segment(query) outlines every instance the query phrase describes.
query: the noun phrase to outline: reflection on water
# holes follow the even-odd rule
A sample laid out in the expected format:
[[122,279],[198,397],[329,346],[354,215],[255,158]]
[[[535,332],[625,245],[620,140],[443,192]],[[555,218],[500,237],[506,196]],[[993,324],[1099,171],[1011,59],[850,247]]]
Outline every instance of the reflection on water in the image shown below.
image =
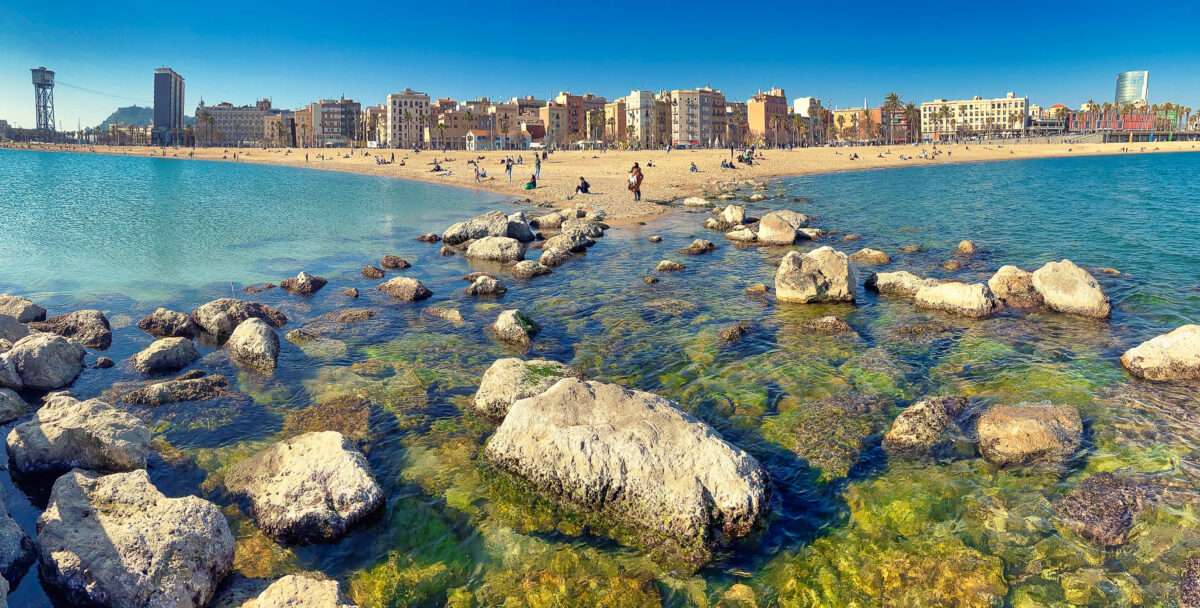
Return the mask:
[[[237,575],[270,578],[302,569],[334,575],[361,606],[913,606],[1172,605],[1184,559],[1198,550],[1194,454],[1200,441],[1196,388],[1153,385],[1133,380],[1119,367],[1119,354],[1137,342],[1200,316],[1200,259],[1188,243],[1199,212],[1185,198],[1200,185],[1194,156],[1071,159],[922,168],[788,179],[766,187],[773,199],[749,206],[752,216],[785,205],[823,218],[817,224],[862,239],[825,241],[847,251],[869,246],[892,254],[891,269],[976,281],[1008,262],[1030,268],[1061,257],[1122,272],[1096,275],[1116,305],[1112,320],[1100,323],[1051,313],[1010,311],[980,321],[927,312],[860,290],[858,305],[781,305],[744,288],[773,281],[773,260],[787,249],[737,248],[717,237],[718,251],[695,257],[675,253],[703,232],[703,214],[684,212],[641,226],[615,228],[584,256],[533,280],[504,279],[510,290],[497,301],[467,297],[460,276],[478,268],[411,238],[449,224],[438,209],[380,229],[389,210],[369,206],[322,221],[324,233],[291,217],[330,212],[328,195],[351,201],[396,185],[353,177],[237,165],[222,190],[243,193],[278,170],[276,186],[260,193],[282,224],[227,238],[220,276],[193,269],[177,288],[146,295],[138,282],[173,283],[171,273],[47,283],[33,268],[70,267],[72,253],[38,252],[29,264],[5,263],[5,290],[57,290],[51,314],[85,304],[133,321],[161,305],[187,311],[242,284],[281,279],[303,268],[320,271],[331,283],[310,300],[269,289],[253,298],[278,307],[316,338],[298,345],[285,340],[278,370],[270,379],[240,372],[208,344],[197,367],[228,376],[240,394],[205,402],[129,408],[148,421],[162,441],[150,475],[166,494],[199,494],[222,505],[238,538]],[[526,494],[480,462],[479,451],[495,426],[471,414],[470,401],[479,378],[494,359],[511,355],[547,357],[580,366],[592,377],[663,394],[763,461],[773,479],[772,505],[763,531],[730,547],[699,573],[676,570],[642,550],[626,530]],[[333,428],[359,440],[389,499],[383,516],[332,545],[282,546],[262,535],[220,491],[228,465],[277,439],[319,428]],[[974,405],[1046,400],[1078,406],[1085,422],[1085,448],[1064,468],[997,469],[961,445],[939,460],[889,461],[878,441],[898,411],[926,395],[970,396]],[[1177,489],[1138,515],[1123,546],[1103,551],[1061,525],[1054,504],[1091,474],[1112,471],[1146,474]],[[357,269],[388,251],[405,257],[435,297],[418,304],[398,304],[372,291]],[[544,327],[527,353],[495,344],[481,329],[508,307],[519,307]],[[117,382],[141,380],[124,361],[111,370],[88,370],[73,389],[82,396],[97,396]],[[9,508],[30,533],[44,496],[17,491],[3,475]],[[122,362],[152,340],[129,322],[116,330],[108,356]],[[462,199],[460,214],[520,207],[435,189],[399,195]],[[9,599],[22,607],[51,605],[31,572]],[[955,274],[939,269],[964,237],[983,249]],[[816,335],[803,322],[832,314],[851,324],[854,333]],[[368,320],[330,324],[323,314],[352,306],[376,311]],[[468,321],[460,327],[419,312],[430,305],[458,309]],[[688,270],[641,281],[664,258],[684,260]],[[311,182],[281,206],[277,188],[299,174]],[[722,344],[720,330],[742,321],[749,331],[741,342]],[[5,256],[29,243],[8,233],[0,244]],[[172,240],[153,240],[178,264]],[[109,202],[118,196],[100,187],[90,195]],[[202,201],[188,201],[208,217],[216,212]],[[361,298],[343,296],[345,286],[359,287]],[[922,245],[924,252],[900,253],[905,245]],[[813,199],[807,204],[780,202],[794,196]]]

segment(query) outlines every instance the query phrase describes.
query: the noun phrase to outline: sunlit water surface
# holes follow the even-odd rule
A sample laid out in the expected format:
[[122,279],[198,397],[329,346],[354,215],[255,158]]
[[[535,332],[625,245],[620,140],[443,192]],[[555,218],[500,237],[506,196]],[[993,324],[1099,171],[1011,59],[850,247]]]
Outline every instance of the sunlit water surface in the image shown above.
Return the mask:
[[[1200,157],[1186,154],[1017,161],[838,174],[778,180],[765,187],[769,200],[747,206],[752,216],[785,206],[822,218],[815,224],[839,233],[824,241],[848,252],[869,246],[892,254],[889,269],[983,281],[1003,263],[1033,268],[1065,256],[1086,267],[1116,267],[1121,275],[1095,274],[1114,302],[1113,319],[1101,323],[1050,313],[1009,311],[982,321],[923,312],[860,289],[857,305],[784,305],[744,292],[748,285],[773,282],[773,261],[790,248],[739,248],[700,227],[706,215],[683,211],[644,225],[615,228],[585,255],[531,281],[502,277],[511,289],[497,301],[467,297],[461,275],[482,268],[412,238],[489,209],[525,209],[493,195],[370,177],[250,165],[0,151],[0,291],[30,295],[56,314],[84,306],[102,309],[114,325],[113,370],[87,370],[72,388],[82,397],[97,396],[117,382],[142,379],[123,361],[152,341],[132,324],[159,306],[186,311],[229,292],[276,306],[289,316],[287,331],[330,311],[348,307],[374,307],[376,319],[335,329],[326,341],[301,348],[286,341],[273,378],[241,373],[208,343],[195,367],[228,375],[247,398],[136,409],[162,440],[150,476],[168,495],[200,494],[224,507],[238,541],[235,576],[269,579],[300,570],[325,571],[362,606],[736,606],[751,594],[758,606],[1173,605],[1183,561],[1200,547],[1195,503],[1182,492],[1142,513],[1124,546],[1104,552],[1057,524],[1052,503],[1095,471],[1146,473],[1186,488],[1193,487],[1200,412],[1194,387],[1151,385],[1128,378],[1117,359],[1127,347],[1200,317],[1200,253],[1196,248]],[[611,541],[578,515],[529,497],[489,471],[478,454],[495,425],[469,412],[480,374],[497,358],[516,354],[572,362],[593,377],[669,396],[765,463],[773,482],[772,506],[762,531],[720,553],[698,573],[675,570],[633,545]],[[330,545],[287,546],[266,539],[221,490],[221,474],[230,463],[289,434],[333,427],[358,439],[389,498],[383,515]],[[937,460],[888,460],[879,438],[902,407],[933,393],[970,396],[975,406],[1047,399],[1078,406],[1086,421],[1085,447],[1066,467],[995,468],[965,445]],[[419,304],[399,304],[375,292],[357,270],[388,252],[404,257],[435,296]],[[544,327],[528,352],[498,345],[481,331],[501,309],[519,307]],[[32,537],[47,492],[1,476],[9,509]],[[293,275],[304,268],[331,281],[312,299],[271,290],[250,297],[240,287]],[[33,568],[9,598],[11,605],[57,606]],[[800,323],[831,313],[855,327],[856,337],[815,336]],[[964,237],[983,249],[954,274],[939,269]],[[468,321],[459,328],[419,313],[427,306],[457,307]],[[742,320],[753,327],[745,341],[721,346],[719,329]],[[715,240],[719,250],[699,257],[678,254],[694,235]],[[687,270],[641,282],[664,257],[687,263]],[[358,408],[332,407],[345,394],[367,399]],[[924,334],[903,331],[925,320],[945,330]],[[356,301],[341,293],[349,285],[363,293]]]

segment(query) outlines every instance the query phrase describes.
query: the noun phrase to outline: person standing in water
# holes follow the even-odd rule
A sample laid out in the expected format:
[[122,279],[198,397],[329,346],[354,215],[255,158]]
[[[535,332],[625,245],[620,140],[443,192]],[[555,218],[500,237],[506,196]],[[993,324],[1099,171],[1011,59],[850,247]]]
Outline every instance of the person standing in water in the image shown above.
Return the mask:
[[641,201],[641,193],[640,189],[643,181],[643,175],[638,163],[634,163],[629,175],[629,190],[633,193],[635,201]]

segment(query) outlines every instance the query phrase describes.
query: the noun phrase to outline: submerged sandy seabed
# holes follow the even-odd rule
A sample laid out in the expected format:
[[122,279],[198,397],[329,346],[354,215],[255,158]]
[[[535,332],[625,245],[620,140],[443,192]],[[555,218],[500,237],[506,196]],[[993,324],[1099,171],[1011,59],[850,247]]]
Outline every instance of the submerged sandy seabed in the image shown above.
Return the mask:
[[[792,150],[763,150],[756,166],[740,164],[736,170],[720,168],[720,160],[730,158],[729,150],[715,150],[567,151],[554,152],[544,161],[536,190],[523,188],[533,172],[533,151],[475,152],[460,150],[414,152],[410,150],[286,149],[185,148],[165,150],[166,157],[233,161],[235,151],[239,162],[306,167],[392,177],[478,189],[569,207],[581,202],[604,209],[611,224],[648,218],[669,211],[668,203],[689,196],[703,194],[717,180],[747,179],[947,163],[1108,154],[1195,151],[1197,143],[1188,141],[1121,144],[980,144],[938,145],[936,157],[932,145],[874,146],[847,148],[800,148]],[[39,146],[39,149],[137,156],[163,156],[163,148],[103,146]],[[627,188],[628,171],[636,161],[645,173],[642,202],[635,202]],[[514,167],[511,183],[504,170],[503,158],[520,156],[525,163]],[[591,184],[591,195],[574,195],[581,176]],[[474,166],[466,163],[476,159],[489,177],[476,182]],[[390,162],[394,153],[395,164],[376,164],[376,155]],[[444,172],[431,172],[436,158]],[[909,158],[919,156],[928,149],[930,159]],[[692,162],[699,170],[690,172]]]

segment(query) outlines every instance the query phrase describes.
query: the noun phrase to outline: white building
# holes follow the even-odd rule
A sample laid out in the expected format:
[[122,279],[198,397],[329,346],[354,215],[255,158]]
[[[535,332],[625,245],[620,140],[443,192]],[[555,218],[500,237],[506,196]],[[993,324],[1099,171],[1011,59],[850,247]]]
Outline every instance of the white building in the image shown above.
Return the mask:
[[1023,130],[1029,119],[1029,102],[1027,97],[1018,98],[1011,92],[1002,98],[985,99],[977,96],[969,100],[950,100],[940,99],[921,104],[921,128],[925,137],[942,138],[952,136],[958,133],[973,134],[988,134]]
[[820,100],[814,97],[808,96],[806,97],[800,97],[793,100],[793,113],[806,118],[816,118],[810,115],[810,111],[815,110],[820,104]]
[[386,129],[388,146],[394,148],[412,148],[422,145],[426,127],[431,126],[430,95],[407,88],[402,91],[387,95],[385,106],[387,111]]
[[497,133],[490,133],[486,130],[478,129],[468,130],[465,137],[465,149],[471,151],[500,150],[529,150],[532,142],[531,134],[526,131],[511,132],[507,134]]

